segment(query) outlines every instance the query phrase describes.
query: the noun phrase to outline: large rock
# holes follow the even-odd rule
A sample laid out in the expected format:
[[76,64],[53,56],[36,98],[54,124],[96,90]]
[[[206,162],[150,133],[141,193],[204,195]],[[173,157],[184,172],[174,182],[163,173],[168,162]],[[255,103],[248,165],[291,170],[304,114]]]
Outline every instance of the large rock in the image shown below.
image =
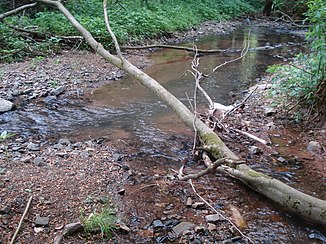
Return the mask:
[[11,110],[13,107],[13,103],[7,100],[0,98],[0,113],[6,112]]

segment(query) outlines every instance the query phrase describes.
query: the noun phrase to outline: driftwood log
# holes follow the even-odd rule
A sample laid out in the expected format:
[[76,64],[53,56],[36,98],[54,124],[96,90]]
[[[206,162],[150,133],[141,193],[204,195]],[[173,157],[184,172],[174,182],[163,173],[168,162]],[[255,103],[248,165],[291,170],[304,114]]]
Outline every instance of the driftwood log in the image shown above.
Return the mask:
[[[165,102],[178,114],[182,121],[190,127],[195,129],[206,149],[216,158],[229,158],[227,159],[238,161],[239,159],[212,130],[201,121],[193,116],[195,115],[180,101],[169,92],[154,79],[140,70],[122,57],[118,57],[113,55],[103,47],[103,45],[95,40],[88,30],[84,28],[64,6],[59,0],[37,0],[36,1],[55,6],[67,18],[77,31],[81,33],[87,43],[100,55],[110,63],[124,70],[133,78],[138,81],[149,89]],[[268,176],[253,170],[247,166],[241,165],[234,168],[226,166],[219,166],[218,170],[226,173],[235,178],[240,180],[250,187],[254,190],[277,202],[293,211],[297,214],[309,219],[311,221],[322,224],[326,224],[326,201],[312,197],[297,190]]]

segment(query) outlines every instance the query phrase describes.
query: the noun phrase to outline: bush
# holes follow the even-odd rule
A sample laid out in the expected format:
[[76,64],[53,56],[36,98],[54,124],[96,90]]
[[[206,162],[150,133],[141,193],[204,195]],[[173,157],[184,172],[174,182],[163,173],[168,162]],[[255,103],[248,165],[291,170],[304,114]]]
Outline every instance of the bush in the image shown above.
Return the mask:
[[299,54],[295,61],[288,65],[279,65],[270,67],[268,71],[276,74],[273,76],[274,88],[271,94],[278,97],[279,102],[286,104],[292,103],[294,105],[290,109],[297,108],[307,107],[309,108],[307,113],[300,115],[309,118],[314,113],[326,115],[326,85],[325,81],[326,61],[326,47],[325,42],[326,24],[326,3],[322,0],[314,0],[308,2],[308,10],[307,15],[312,25],[307,34],[306,38],[309,44],[308,51],[306,54]]
[[107,208],[103,208],[100,212],[96,213],[93,213],[88,217],[81,216],[81,219],[84,226],[85,231],[88,232],[95,232],[100,231],[103,239],[105,237],[111,238],[112,232],[116,229],[116,225],[115,224],[116,218],[112,210]]

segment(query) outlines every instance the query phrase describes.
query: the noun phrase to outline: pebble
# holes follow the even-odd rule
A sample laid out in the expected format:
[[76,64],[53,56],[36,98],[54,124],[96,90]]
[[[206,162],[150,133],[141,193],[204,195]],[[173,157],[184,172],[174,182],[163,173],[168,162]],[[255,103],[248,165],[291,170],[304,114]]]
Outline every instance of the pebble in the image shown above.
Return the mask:
[[276,114],[277,111],[273,108],[268,107],[266,108],[265,108],[264,112],[265,116],[271,116],[275,114]]
[[212,214],[210,215],[206,215],[205,218],[206,222],[211,223],[215,223],[219,221],[224,220],[217,214]]
[[191,197],[188,197],[186,202],[186,206],[189,207],[193,206],[192,205],[192,201],[193,202]]
[[68,236],[74,234],[78,232],[80,232],[84,229],[83,225],[79,222],[74,222],[76,223],[71,223],[66,225],[63,230],[62,234],[64,235],[62,236]]
[[0,211],[0,215],[9,214],[11,210],[9,206],[5,206],[1,208]]
[[217,230],[217,226],[216,225],[212,223],[208,223],[208,225],[207,230],[212,231]]
[[39,166],[40,166],[40,167],[45,165],[45,162],[43,158],[41,157],[36,157],[34,160],[34,165]]
[[39,215],[37,215],[34,222],[35,223],[35,227],[48,226],[49,224],[49,217],[42,217]]
[[0,98],[0,113],[6,112],[11,110],[13,107],[13,103],[7,100]]
[[194,202],[196,203],[192,204],[192,208],[197,209],[201,209],[205,207],[205,203],[203,202]]
[[159,228],[163,228],[164,226],[163,222],[160,220],[154,220],[152,224],[153,228],[155,229]]
[[321,149],[322,148],[319,142],[315,141],[310,141],[307,146],[307,150],[311,152],[319,152]]
[[65,145],[70,145],[71,144],[70,140],[65,138],[61,138],[60,140],[59,138],[58,144]]
[[31,142],[27,145],[27,149],[31,150],[32,151],[39,151],[40,149],[39,145]]

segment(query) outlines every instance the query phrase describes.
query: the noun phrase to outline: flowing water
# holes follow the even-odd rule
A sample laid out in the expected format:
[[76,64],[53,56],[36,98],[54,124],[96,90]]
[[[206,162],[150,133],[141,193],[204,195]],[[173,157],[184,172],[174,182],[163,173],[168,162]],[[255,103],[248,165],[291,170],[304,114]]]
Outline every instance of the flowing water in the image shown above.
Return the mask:
[[[72,101],[63,101],[63,105],[56,109],[45,107],[41,105],[31,105],[22,109],[1,115],[1,126],[5,129],[27,135],[35,134],[52,135],[60,134],[71,138],[88,137],[109,137],[113,140],[121,140],[128,138],[136,141],[137,150],[149,160],[159,162],[163,165],[176,165],[189,156],[191,149],[192,133],[165,104],[145,88],[128,78],[108,84],[94,91],[91,104],[78,106]],[[202,86],[215,102],[226,104],[233,102],[229,94],[241,92],[256,82],[255,80],[263,75],[268,65],[278,63],[285,58],[292,57],[300,48],[294,44],[302,42],[301,38],[286,30],[245,26],[228,35],[212,36],[206,36],[194,41],[199,49],[226,49],[233,50],[242,48],[245,41],[249,39],[251,48],[266,46],[277,47],[271,50],[252,50],[242,59],[224,66],[203,81]],[[194,83],[194,78],[190,72],[190,64],[193,59],[193,53],[168,49],[164,49],[148,55],[154,64],[144,71],[157,80],[167,89],[188,106],[193,101]],[[307,229],[296,222],[290,224],[274,212],[273,203],[264,204],[264,199],[253,200],[259,198],[256,194],[247,191],[241,195],[246,201],[251,203],[251,211],[257,211],[260,218],[252,217],[250,224],[251,236],[267,244],[269,240],[284,243],[289,243],[302,237],[307,240],[307,233],[319,234],[313,230]],[[238,57],[240,52],[228,52],[220,54],[205,55],[200,57],[200,71],[209,75],[217,65]],[[207,105],[205,100],[199,96],[198,101],[199,107],[203,108]],[[291,236],[292,231],[295,237]]]

